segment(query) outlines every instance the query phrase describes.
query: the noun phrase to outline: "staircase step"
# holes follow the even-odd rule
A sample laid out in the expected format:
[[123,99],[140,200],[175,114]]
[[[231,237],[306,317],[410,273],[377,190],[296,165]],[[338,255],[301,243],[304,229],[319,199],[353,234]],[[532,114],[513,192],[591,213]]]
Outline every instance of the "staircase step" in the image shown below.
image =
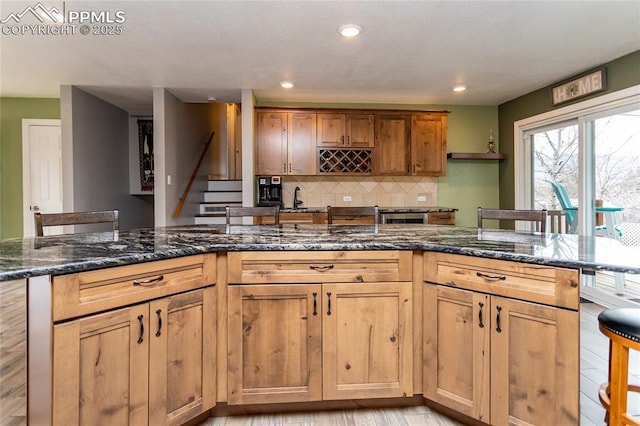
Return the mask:
[[220,191],[204,191],[204,197],[203,201],[206,203],[227,203],[225,204],[234,203],[242,203],[242,192]]
[[220,214],[225,215],[225,207],[228,206],[242,207],[242,203],[235,202],[233,203],[200,203],[199,213],[202,215],[211,214]]
[[208,191],[242,191],[242,180],[208,180]]

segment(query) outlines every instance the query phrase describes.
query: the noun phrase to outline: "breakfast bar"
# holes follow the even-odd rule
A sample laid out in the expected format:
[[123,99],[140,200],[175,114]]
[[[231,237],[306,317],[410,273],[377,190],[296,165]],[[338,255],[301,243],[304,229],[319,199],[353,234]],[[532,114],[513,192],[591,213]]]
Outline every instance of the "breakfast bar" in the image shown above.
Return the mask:
[[[28,424],[191,424],[212,415],[369,406],[428,405],[462,421],[497,425],[519,420],[531,424],[579,424],[579,306],[580,272],[610,271],[640,274],[640,251],[610,239],[561,234],[544,234],[433,225],[415,226],[398,224],[354,225],[202,225],[0,240],[1,334],[17,340],[10,350],[2,345],[3,381],[13,387],[0,396],[0,406],[16,408],[26,387]],[[4,309],[10,298],[13,309]]]

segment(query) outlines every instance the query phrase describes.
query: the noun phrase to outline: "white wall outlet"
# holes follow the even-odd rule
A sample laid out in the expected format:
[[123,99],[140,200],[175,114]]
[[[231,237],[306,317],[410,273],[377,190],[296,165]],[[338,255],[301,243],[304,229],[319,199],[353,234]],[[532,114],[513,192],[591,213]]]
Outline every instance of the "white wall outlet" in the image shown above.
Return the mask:
[[171,180],[171,175],[167,175],[167,185],[171,185],[172,179]]
[[418,202],[425,202],[426,200],[426,196],[418,196],[417,199]]
[[348,196],[343,196],[343,201],[347,202],[351,202],[352,198],[353,197],[346,195]]

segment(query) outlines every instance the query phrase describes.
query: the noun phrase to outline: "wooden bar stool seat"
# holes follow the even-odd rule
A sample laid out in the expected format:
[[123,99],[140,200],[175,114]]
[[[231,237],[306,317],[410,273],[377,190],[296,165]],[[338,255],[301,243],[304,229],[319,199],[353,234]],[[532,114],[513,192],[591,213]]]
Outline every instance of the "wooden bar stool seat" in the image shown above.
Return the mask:
[[605,310],[598,317],[600,331],[610,339],[609,358],[609,382],[601,385],[599,393],[600,401],[607,411],[605,419],[609,425],[629,425],[640,426],[640,418],[634,417],[627,410],[627,404],[628,392],[640,392],[640,385],[628,383],[629,371],[629,349],[640,351],[640,309],[626,308]]

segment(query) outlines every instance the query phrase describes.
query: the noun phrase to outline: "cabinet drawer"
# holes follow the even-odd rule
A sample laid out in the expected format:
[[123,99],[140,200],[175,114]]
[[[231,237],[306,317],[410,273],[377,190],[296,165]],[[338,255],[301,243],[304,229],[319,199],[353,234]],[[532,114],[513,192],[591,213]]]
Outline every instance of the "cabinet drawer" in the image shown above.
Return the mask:
[[228,275],[230,284],[251,283],[261,284],[266,283],[308,283],[406,281],[411,281],[412,267],[412,252],[406,251],[288,251],[283,252],[242,252],[228,253]]
[[214,284],[216,276],[216,254],[205,254],[110,268],[94,271],[55,277],[52,280],[53,321],[59,321],[119,307]]
[[575,270],[547,266],[451,254],[429,252],[424,254],[424,281],[441,284],[508,297],[562,307],[578,310],[579,304],[579,272]]
[[427,218],[428,224],[452,225],[455,225],[455,212],[429,212]]

